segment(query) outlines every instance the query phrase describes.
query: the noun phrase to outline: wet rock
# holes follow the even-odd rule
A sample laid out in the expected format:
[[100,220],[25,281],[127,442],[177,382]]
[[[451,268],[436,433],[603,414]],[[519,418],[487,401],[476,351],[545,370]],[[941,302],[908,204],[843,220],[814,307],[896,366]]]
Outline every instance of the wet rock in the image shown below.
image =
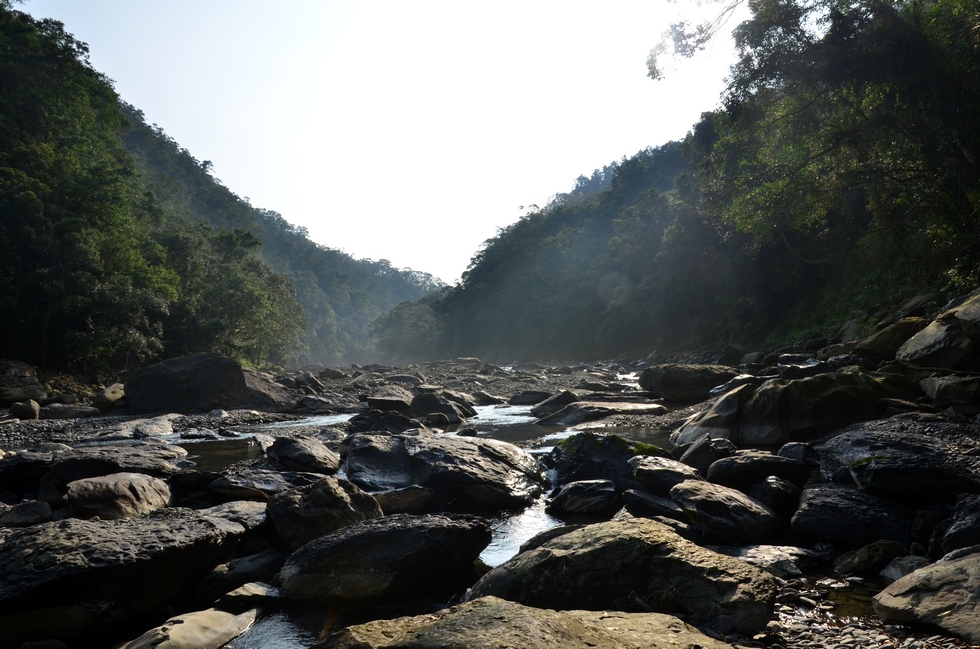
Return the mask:
[[195,592],[199,601],[209,603],[214,602],[224,595],[247,584],[254,582],[268,582],[277,574],[282,567],[287,557],[285,553],[275,549],[269,549],[255,554],[235,559],[216,567],[199,581],[195,587]]
[[351,439],[346,461],[347,476],[352,482],[368,492],[400,489],[416,485],[434,489],[444,503],[455,503],[454,507],[517,507],[529,505],[543,490],[544,477],[536,460],[518,447],[499,441],[477,438],[395,435],[391,436],[357,435]]
[[417,418],[422,418],[429,417],[434,414],[440,414],[445,416],[448,420],[448,424],[457,424],[465,421],[466,417],[461,411],[458,405],[443,397],[435,394],[427,393],[423,393],[414,397],[410,406],[410,416]]
[[745,405],[755,394],[756,386],[751,384],[738,387],[722,395],[705,411],[694,417],[671,435],[671,442],[676,445],[692,444],[706,435],[711,438],[724,439],[736,439],[742,409]]
[[162,625],[148,631],[135,640],[120,645],[117,649],[187,649],[191,647],[195,649],[219,649],[245,632],[255,621],[258,611],[253,609],[237,615],[213,609],[178,615],[169,619]]
[[722,538],[741,543],[757,543],[770,541],[785,529],[785,523],[770,509],[741,492],[734,489],[702,481],[685,481],[673,487],[670,492],[671,499],[678,503],[692,521],[703,529]]
[[821,558],[814,552],[806,549],[793,546],[751,545],[742,547],[714,546],[708,547],[713,551],[742,560],[774,576],[785,579],[797,578],[802,576],[805,570],[818,563]]
[[531,414],[536,417],[544,417],[558,412],[568,405],[583,400],[574,392],[566,390],[556,395],[550,397],[534,406],[531,410]]
[[620,494],[627,510],[632,516],[647,518],[665,517],[681,521],[687,521],[688,519],[682,508],[676,503],[668,498],[659,496],[636,490],[629,489]]
[[328,475],[336,473],[339,468],[340,462],[339,455],[326,446],[322,441],[307,435],[299,435],[291,437],[279,437],[266,452],[268,457],[280,465],[291,470],[317,473]]
[[941,538],[941,547],[945,553],[972,546],[980,545],[980,495],[963,495],[958,498],[953,521]]
[[660,404],[646,403],[580,401],[582,402],[571,403],[555,413],[541,418],[535,423],[545,426],[573,426],[583,422],[604,418],[619,414],[626,415],[659,415],[666,414],[666,408]]
[[389,515],[399,513],[418,514],[430,511],[434,508],[438,501],[438,493],[434,489],[413,485],[407,487],[378,492],[372,492],[372,496],[376,499],[385,515]]
[[[606,435],[586,431],[571,436],[556,445],[548,457],[549,464],[557,473],[557,484],[581,480],[604,479],[611,480],[619,490],[638,487],[629,463],[630,458],[642,452],[645,455],[654,455],[655,450],[647,445],[640,446],[617,435]],[[669,457],[665,450],[661,456]]]
[[738,449],[727,439],[715,439],[705,432],[695,440],[680,457],[679,461],[692,467],[698,471],[701,476],[707,474],[710,465],[720,459],[731,456]]
[[479,405],[497,405],[507,403],[505,398],[480,390],[473,393],[476,400]]
[[721,365],[665,364],[653,366],[644,370],[639,377],[640,387],[657,397],[670,401],[689,402],[693,403],[709,399],[711,389],[725,383],[738,375],[738,371],[731,367]]
[[980,401],[980,377],[952,376],[932,377],[920,381],[920,386],[929,398],[940,408],[946,408],[952,406],[976,406]]
[[419,421],[395,412],[384,412],[377,410],[370,411],[356,415],[348,421],[348,430],[350,434],[366,432],[386,432],[390,434],[398,434],[409,430],[418,429],[427,430]]
[[167,506],[171,499],[170,489],[164,481],[144,474],[134,473],[117,473],[104,476],[77,480],[68,484],[66,498],[69,509],[74,517],[85,519],[96,517],[106,520],[137,517]]
[[35,400],[29,400],[22,402],[16,402],[10,405],[9,410],[10,415],[19,419],[26,420],[35,420],[39,418],[40,414],[40,406]]
[[639,484],[642,490],[658,496],[668,496],[672,487],[686,480],[703,480],[697,470],[681,462],[667,458],[639,455],[629,459],[628,464],[634,473],[634,477]]
[[241,526],[187,510],[168,509],[160,515],[114,521],[87,521],[71,519],[19,529],[0,546],[0,608],[0,646],[16,646],[29,640],[56,637],[68,640],[90,633],[108,630],[171,601],[220,560],[229,545],[245,531]]
[[549,513],[560,518],[567,518],[586,517],[600,519],[608,519],[624,505],[613,482],[606,480],[588,480],[567,483],[557,490],[551,497],[546,509]]
[[508,405],[535,405],[544,401],[552,396],[553,393],[535,390],[524,390],[512,395],[508,401]]
[[980,552],[938,562],[920,569],[894,582],[873,598],[873,605],[876,612],[885,623],[927,625],[936,627],[959,637],[972,644],[980,644]]
[[369,519],[381,517],[383,513],[377,501],[349,481],[332,477],[319,480],[311,485],[275,494],[268,501],[267,514],[280,537],[290,549],[294,550],[315,539],[342,528]]
[[834,561],[834,568],[837,573],[844,574],[872,575],[879,572],[894,559],[908,555],[908,548],[900,543],[888,540],[880,540],[858,549],[844,553]]
[[829,364],[814,358],[808,358],[804,360],[796,360],[784,363],[777,363],[778,376],[783,379],[800,379],[810,377],[830,370]]
[[474,579],[474,561],[491,540],[490,528],[484,520],[475,517],[431,515],[413,516],[399,514],[362,522],[314,540],[290,555],[278,576],[284,592],[289,598],[299,600],[325,600],[350,604],[362,604],[387,601],[404,601],[405,597],[418,597],[430,594],[445,594]]
[[908,555],[906,556],[897,557],[888,563],[878,574],[887,585],[923,567],[930,565],[933,561],[927,557],[923,556]]
[[709,637],[673,616],[656,613],[636,613],[581,611],[556,611],[530,607],[493,597],[485,597],[453,607],[437,614],[376,621],[345,628],[330,635],[318,647],[325,649],[379,649],[396,646],[405,649],[419,649],[437,647],[466,647],[472,649],[496,649],[500,647],[520,647],[524,649],[631,649],[637,647],[652,649],[674,649],[678,647],[699,647],[703,649],[725,649],[731,646]]
[[764,480],[755,484],[747,492],[750,497],[772,510],[776,515],[785,520],[790,520],[797,510],[802,493],[801,489],[793,483],[775,476],[769,476]]
[[906,546],[910,545],[912,524],[915,518],[915,512],[907,507],[867,494],[833,485],[815,485],[804,490],[799,509],[792,519],[792,526],[795,531],[829,541],[840,549],[856,549],[882,539],[896,541]]
[[470,601],[487,596],[495,596],[538,608],[672,612],[685,615],[690,623],[720,632],[753,633],[762,629],[770,619],[777,588],[771,576],[741,561],[712,552],[683,539],[662,523],[645,519],[632,519],[588,525],[554,538],[535,549],[522,553],[488,573],[472,588],[467,597]]
[[251,500],[262,502],[266,501],[272,495],[295,488],[310,485],[324,477],[319,474],[311,473],[275,471],[263,469],[247,469],[241,472],[223,476],[209,484],[209,490],[216,495],[228,501]]

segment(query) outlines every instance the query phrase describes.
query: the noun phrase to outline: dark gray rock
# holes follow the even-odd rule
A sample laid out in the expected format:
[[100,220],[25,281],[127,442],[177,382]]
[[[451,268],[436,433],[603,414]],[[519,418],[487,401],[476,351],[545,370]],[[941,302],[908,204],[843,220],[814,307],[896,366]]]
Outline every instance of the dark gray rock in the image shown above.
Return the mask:
[[887,540],[879,540],[861,548],[847,552],[838,557],[834,562],[835,571],[841,574],[873,575],[879,572],[896,558],[908,555],[908,548],[904,545],[895,541]]
[[961,496],[957,501],[953,522],[942,536],[941,545],[943,551],[947,553],[956,550],[973,546],[980,545],[980,495],[971,494]]
[[332,475],[339,469],[340,461],[339,455],[326,446],[323,442],[313,437],[305,435],[299,435],[291,437],[279,437],[266,452],[267,456],[286,469]]
[[280,537],[290,549],[294,550],[315,539],[342,528],[369,519],[381,517],[383,513],[377,501],[349,481],[332,477],[319,480],[311,485],[275,494],[268,501],[267,514]]
[[708,481],[741,490],[746,493],[755,485],[760,483],[770,476],[780,477],[802,488],[810,478],[810,470],[807,464],[797,460],[772,454],[764,451],[744,450],[725,458],[719,459],[710,466],[706,477]]
[[550,397],[534,406],[531,410],[531,414],[536,417],[544,417],[556,413],[568,405],[583,400],[574,392],[566,390],[556,395]]
[[157,478],[139,473],[116,473],[107,475],[73,481],[67,485],[66,501],[69,509],[74,517],[84,519],[98,517],[104,520],[137,517],[170,505],[171,493],[167,483]]
[[770,542],[785,529],[785,522],[767,507],[734,489],[702,481],[685,481],[673,487],[669,495],[685,512],[691,521],[703,529],[724,539],[740,543],[755,543]]
[[681,507],[676,503],[668,498],[630,489],[623,492],[621,496],[628,513],[635,517],[650,518],[664,517],[685,522],[689,520]]
[[643,490],[652,494],[665,497],[669,494],[672,487],[686,480],[699,480],[703,479],[697,470],[681,462],[667,458],[641,455],[629,459],[628,464],[633,471],[634,478]]
[[802,492],[800,488],[791,482],[775,476],[769,476],[762,481],[752,486],[748,493],[751,498],[761,503],[773,511],[777,516],[788,521],[795,513],[798,508]]
[[458,405],[443,397],[432,393],[423,393],[414,397],[410,405],[410,416],[417,418],[425,418],[435,414],[441,414],[447,417],[449,424],[457,424],[465,421],[466,417],[461,411]]
[[705,436],[715,439],[737,439],[737,433],[742,408],[755,394],[756,386],[752,384],[747,384],[735,388],[719,397],[715,401],[707,410],[693,417],[671,435],[671,442],[675,445],[693,444],[698,440]]
[[0,359],[0,407],[4,407],[16,402],[21,402],[32,400],[39,402],[46,398],[47,393],[40,384],[34,367],[23,362],[6,359]]
[[195,593],[200,602],[209,604],[214,602],[224,595],[251,582],[268,582],[280,571],[288,555],[276,549],[269,549],[258,553],[235,559],[217,566],[201,579],[195,586]]
[[886,361],[894,360],[897,352],[910,338],[918,333],[927,325],[928,321],[922,317],[907,317],[880,329],[870,336],[858,342],[852,351],[856,354],[867,356]]
[[508,405],[535,405],[544,401],[552,396],[551,392],[546,392],[534,390],[525,390],[512,395],[508,401]]
[[25,527],[50,522],[53,518],[53,513],[51,507],[47,502],[41,501],[26,501],[18,504],[10,508],[0,516],[0,527],[5,527],[9,528],[18,527]]
[[[633,475],[633,470],[629,465],[629,459],[641,452],[646,455],[653,455],[652,450],[647,446],[640,447],[636,443],[615,435],[600,434],[586,431],[571,436],[557,444],[548,457],[548,463],[556,472],[557,485],[580,480],[607,479],[615,483],[618,491],[639,486]],[[661,456],[669,457],[668,453],[664,451]]]
[[705,433],[695,440],[684,452],[679,459],[679,461],[692,467],[698,471],[701,476],[707,474],[710,465],[716,461],[734,454],[737,449],[733,443],[727,439],[716,439]]
[[290,555],[277,577],[287,597],[298,600],[323,600],[347,604],[365,604],[397,601],[429,595],[445,595],[475,579],[474,561],[491,540],[490,527],[482,519],[466,516],[449,517],[440,515],[413,516],[398,514],[359,523],[314,540]]
[[563,519],[568,518],[582,518],[607,519],[614,515],[624,505],[613,482],[606,480],[589,480],[568,483],[559,488],[550,498],[546,510],[553,515]]
[[915,511],[901,505],[870,495],[832,485],[816,485],[804,490],[798,510],[791,521],[794,531],[829,541],[842,550],[855,549],[883,539],[896,541],[907,546],[911,543],[912,524],[915,518]]
[[272,495],[298,487],[310,485],[324,477],[320,474],[299,472],[274,471],[263,469],[246,469],[241,472],[225,475],[209,484],[209,490],[220,497],[229,501],[250,500],[264,502]]
[[534,550],[523,552],[485,575],[466,595],[469,601],[488,596],[495,596],[537,608],[669,612],[684,615],[690,623],[724,633],[753,633],[764,628],[770,618],[777,589],[775,581],[771,576],[743,562],[712,552],[683,539],[662,523],[645,518],[588,525],[553,538]]
[[640,387],[657,397],[670,401],[687,402],[699,402],[709,398],[711,389],[727,382],[740,373],[732,367],[720,365],[664,364],[650,367],[644,370],[639,377]]

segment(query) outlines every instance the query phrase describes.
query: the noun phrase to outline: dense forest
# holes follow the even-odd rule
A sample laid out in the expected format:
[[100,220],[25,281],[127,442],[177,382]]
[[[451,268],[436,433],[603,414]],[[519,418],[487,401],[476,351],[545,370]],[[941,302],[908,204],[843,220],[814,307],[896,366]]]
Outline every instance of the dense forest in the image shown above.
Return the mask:
[[[477,252],[459,284],[419,300],[400,304],[373,325],[380,349],[398,359],[474,354],[493,360],[585,358],[627,353],[746,345],[833,333],[842,322],[857,317],[870,327],[885,303],[926,287],[956,294],[977,287],[980,241],[977,213],[980,187],[980,5],[974,0],[750,0],[751,18],[734,30],[738,53],[720,109],[703,115],[684,140],[644,151],[578,180],[574,190],[499,232]],[[712,27],[674,30],[674,51],[688,54],[703,45]]]
[[12,8],[11,0],[0,0],[0,357],[20,359],[50,370],[72,370],[92,376],[116,373],[158,358],[200,351],[221,352],[253,366],[361,359],[374,355],[368,329],[372,321],[398,303],[419,298],[442,286],[428,274],[394,268],[386,261],[360,260],[310,241],[305,230],[290,225],[279,214],[251,206],[210,175],[210,163],[198,161],[157,126],[146,124],[140,111],[120,101],[110,81],[90,66],[86,45],[68,34],[61,23],[33,18]]

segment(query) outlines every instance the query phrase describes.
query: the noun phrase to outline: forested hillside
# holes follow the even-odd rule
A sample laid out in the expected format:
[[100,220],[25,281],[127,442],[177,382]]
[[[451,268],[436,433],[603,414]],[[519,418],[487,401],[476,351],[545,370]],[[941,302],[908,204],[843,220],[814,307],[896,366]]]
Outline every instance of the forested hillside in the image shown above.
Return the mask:
[[154,359],[198,351],[222,352],[252,365],[361,358],[370,353],[368,323],[395,304],[427,294],[440,284],[427,274],[395,269],[386,262],[363,261],[314,243],[274,212],[251,207],[209,174],[210,164],[199,162],[156,126],[147,126],[138,110],[121,103],[109,80],[89,65],[86,46],[73,38],[59,22],[35,19],[12,9],[9,0],[0,0],[0,356],[27,361],[47,369],[72,369],[90,374],[113,373]]
[[980,6],[974,0],[924,1],[753,0],[752,18],[735,29],[739,52],[720,111],[704,114],[684,141],[645,151],[614,166],[611,184],[594,193],[577,192],[531,213],[484,244],[458,285],[415,303],[401,304],[374,324],[380,347],[394,357],[415,358],[475,354],[488,359],[556,359],[761,342],[768,337],[831,333],[844,321],[857,316],[870,325],[885,302],[925,286],[959,293],[977,287],[980,247],[977,207],[980,191]]

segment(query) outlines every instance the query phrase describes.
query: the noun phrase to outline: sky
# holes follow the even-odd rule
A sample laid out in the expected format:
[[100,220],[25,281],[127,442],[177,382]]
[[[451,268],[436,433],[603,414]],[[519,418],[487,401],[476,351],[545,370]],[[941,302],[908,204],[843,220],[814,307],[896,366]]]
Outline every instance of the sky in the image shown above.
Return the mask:
[[427,272],[453,284],[480,246],[535,206],[571,189],[577,177],[646,148],[684,137],[702,112],[717,107],[733,52],[729,37],[718,38],[704,55],[678,65],[663,82],[647,79],[646,58],[670,22],[691,6],[666,0],[532,0],[485,2],[453,0],[27,0],[16,8],[35,16],[59,19],[76,38],[89,44],[92,65],[113,80],[118,93],[199,160],[212,161],[214,177],[254,206],[279,212],[288,222],[308,228],[312,240],[360,258],[387,259],[395,266]]

